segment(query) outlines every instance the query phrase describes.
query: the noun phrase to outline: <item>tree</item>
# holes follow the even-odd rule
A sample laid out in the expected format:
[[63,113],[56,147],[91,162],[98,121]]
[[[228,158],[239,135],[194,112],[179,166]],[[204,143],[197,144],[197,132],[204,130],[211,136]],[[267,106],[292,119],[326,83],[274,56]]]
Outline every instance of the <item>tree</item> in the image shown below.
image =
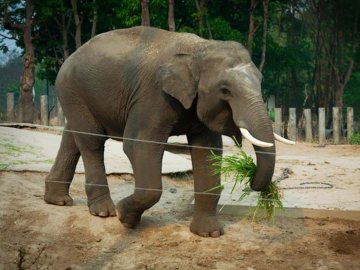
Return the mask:
[[78,0],[71,0],[72,11],[73,13],[75,25],[76,31],[75,30],[75,35],[76,49],[80,48],[81,44],[82,44],[81,39],[81,27],[82,21],[80,18],[78,10]]
[[255,9],[259,2],[259,0],[251,0],[250,4],[249,13],[249,26],[248,33],[247,48],[249,52],[250,55],[252,55],[252,50],[254,35],[256,28],[255,30],[254,13]]
[[[20,96],[21,110],[21,121],[28,123],[32,123],[33,119],[33,90],[35,75],[35,56],[33,42],[33,37],[32,33],[33,29],[34,5],[32,0],[25,0],[25,7],[21,6],[19,3],[13,2],[11,7],[5,3],[4,20],[4,28],[10,31],[20,31],[24,45],[24,51],[23,72],[20,81],[20,86],[21,92]],[[25,18],[23,22],[18,15],[25,10]]]
[[150,22],[149,7],[149,0],[141,0],[141,25],[146,26],[150,26]]
[[264,68],[266,56],[267,38],[268,12],[269,0],[263,0],[263,31],[262,42],[262,46],[261,63],[260,61],[259,68],[260,72],[262,72]]
[[168,7],[169,5],[168,10],[168,17],[169,31],[175,31],[175,27],[174,12],[174,0],[169,0]]
[[96,0],[93,0],[93,17],[92,22],[91,37],[94,37],[96,34],[96,30],[98,18],[98,8]]
[[359,40],[359,21],[360,5],[358,1],[353,2],[348,0],[342,1],[330,0],[326,3],[316,0],[312,0],[307,4],[304,21],[309,30],[315,51],[315,66],[313,80],[320,107],[321,106],[329,107],[331,105],[342,107],[344,90],[350,78],[353,71],[355,57]]

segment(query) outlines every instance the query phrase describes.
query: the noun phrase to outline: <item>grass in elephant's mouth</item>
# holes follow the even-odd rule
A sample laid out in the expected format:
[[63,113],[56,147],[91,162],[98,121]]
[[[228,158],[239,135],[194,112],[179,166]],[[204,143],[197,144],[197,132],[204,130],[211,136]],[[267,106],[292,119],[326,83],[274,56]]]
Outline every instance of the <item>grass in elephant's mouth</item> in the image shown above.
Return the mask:
[[[214,163],[214,173],[224,175],[226,179],[233,178],[234,182],[231,192],[232,194],[237,187],[242,187],[243,192],[240,196],[238,200],[242,200],[251,193],[251,181],[253,180],[256,170],[256,165],[251,156],[248,155],[242,150],[240,145],[236,142],[236,146],[239,150],[239,153],[234,155],[220,156],[213,153],[211,159]],[[257,196],[257,203],[255,207],[251,209],[251,214],[254,221],[258,218],[265,218],[274,221],[275,214],[277,209],[282,209],[283,205],[281,199],[281,195],[278,181],[272,181],[265,191],[259,192]],[[212,190],[221,188],[223,190],[224,185],[213,188]]]

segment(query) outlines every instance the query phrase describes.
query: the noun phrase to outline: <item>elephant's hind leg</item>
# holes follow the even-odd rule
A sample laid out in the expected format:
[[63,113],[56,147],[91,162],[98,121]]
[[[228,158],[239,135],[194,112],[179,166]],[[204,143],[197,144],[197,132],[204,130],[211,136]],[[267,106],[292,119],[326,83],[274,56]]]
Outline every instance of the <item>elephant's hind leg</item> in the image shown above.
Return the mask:
[[[103,217],[114,216],[116,215],[114,203],[111,198],[107,179],[105,171],[104,158],[104,148],[105,140],[102,136],[98,136],[82,134],[74,134],[75,141],[80,150],[85,169],[86,186],[85,188],[88,202],[89,212],[93,215]],[[93,125],[85,126],[79,126],[78,128],[83,132],[98,134],[104,134],[100,127],[93,121]],[[89,123],[91,123],[92,118],[87,118]]]
[[73,134],[68,132],[64,131],[60,148],[57,155],[55,162],[50,172],[47,176],[45,180],[45,192],[44,199],[46,203],[64,206],[69,206],[73,204],[73,200],[69,195],[69,188],[73,178],[75,170],[80,154],[79,150],[75,143]]

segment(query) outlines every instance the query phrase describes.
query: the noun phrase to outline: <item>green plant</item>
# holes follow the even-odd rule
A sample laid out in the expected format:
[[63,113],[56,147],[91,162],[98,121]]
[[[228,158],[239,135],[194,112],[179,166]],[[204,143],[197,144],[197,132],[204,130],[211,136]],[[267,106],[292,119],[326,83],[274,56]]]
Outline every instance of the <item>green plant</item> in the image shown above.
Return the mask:
[[349,143],[352,144],[360,145],[360,133],[354,133],[350,138]]
[[[230,178],[234,179],[234,184],[231,191],[232,194],[238,185],[244,189],[238,200],[242,200],[251,193],[251,183],[254,177],[256,170],[256,165],[251,156],[248,155],[242,150],[240,145],[236,142],[236,146],[239,150],[239,153],[234,155],[219,156],[213,153],[210,159],[214,162],[214,173],[224,175],[225,181]],[[281,199],[281,195],[278,181],[271,181],[266,190],[258,193],[256,206],[252,210],[252,216],[254,221],[261,213],[263,218],[274,220],[276,209],[282,209],[283,205]],[[224,185],[213,188],[212,190],[221,188],[223,190]]]
[[273,110],[269,111],[268,115],[269,113],[269,117],[273,123],[274,121],[275,123],[275,112],[276,111]]

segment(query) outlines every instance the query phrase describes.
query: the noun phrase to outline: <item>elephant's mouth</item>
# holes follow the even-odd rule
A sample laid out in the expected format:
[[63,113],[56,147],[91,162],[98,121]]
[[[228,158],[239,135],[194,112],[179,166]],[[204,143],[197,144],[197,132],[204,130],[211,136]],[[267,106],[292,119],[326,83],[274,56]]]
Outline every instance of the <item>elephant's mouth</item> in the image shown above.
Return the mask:
[[[274,133],[270,133],[270,129],[268,135],[261,140],[255,137],[245,128],[240,128],[240,131],[245,138],[251,142],[254,148],[256,155],[257,163],[256,161],[257,167],[255,175],[251,183],[251,188],[256,191],[264,191],[267,187],[271,180],[273,175],[275,164],[275,150],[274,139],[287,144],[294,144],[294,142],[286,139]],[[271,142],[264,141],[264,139],[273,141]]]

